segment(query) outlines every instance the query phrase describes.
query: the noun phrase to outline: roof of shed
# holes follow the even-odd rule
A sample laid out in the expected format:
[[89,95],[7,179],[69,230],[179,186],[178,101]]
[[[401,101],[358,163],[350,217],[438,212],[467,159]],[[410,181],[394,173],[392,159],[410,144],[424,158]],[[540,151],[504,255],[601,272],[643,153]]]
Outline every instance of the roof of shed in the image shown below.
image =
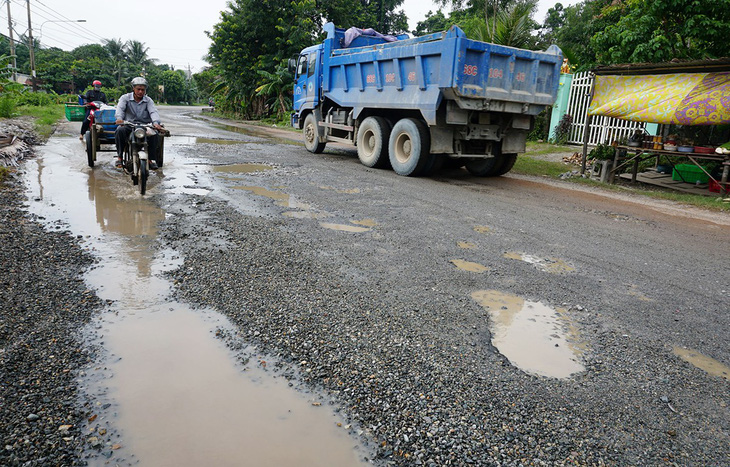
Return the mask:
[[685,73],[701,73],[730,71],[730,58],[722,58],[718,59],[697,60],[689,61],[677,61],[658,63],[640,63],[622,64],[598,66],[590,70],[596,75],[639,75],[662,74]]

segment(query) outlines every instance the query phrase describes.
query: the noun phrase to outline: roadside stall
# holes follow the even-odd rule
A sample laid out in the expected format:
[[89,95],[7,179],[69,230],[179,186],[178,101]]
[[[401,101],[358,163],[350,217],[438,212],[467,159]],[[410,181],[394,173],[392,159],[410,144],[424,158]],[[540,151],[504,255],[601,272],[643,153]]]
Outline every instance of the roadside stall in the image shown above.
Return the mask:
[[[614,148],[614,159],[608,178],[612,184],[616,176],[631,166],[631,172],[619,176],[637,181],[700,194],[727,194],[730,189],[728,178],[730,170],[730,59],[676,63],[612,65],[594,69],[595,78],[591,101],[588,110],[589,117],[600,115],[647,123],[660,124],[657,135],[649,135],[641,131],[624,140],[608,141]],[[653,159],[654,163],[651,169],[638,174],[641,163]]]

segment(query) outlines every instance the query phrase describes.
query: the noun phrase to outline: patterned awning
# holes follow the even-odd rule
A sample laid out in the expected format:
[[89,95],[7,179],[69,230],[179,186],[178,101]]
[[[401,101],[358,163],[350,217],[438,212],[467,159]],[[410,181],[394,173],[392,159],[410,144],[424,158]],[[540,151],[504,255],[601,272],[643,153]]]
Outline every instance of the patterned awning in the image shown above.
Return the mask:
[[678,73],[639,75],[595,75],[594,92],[588,114],[608,116],[633,121],[666,124],[693,125],[714,125],[730,123],[730,72],[713,72],[709,73]]

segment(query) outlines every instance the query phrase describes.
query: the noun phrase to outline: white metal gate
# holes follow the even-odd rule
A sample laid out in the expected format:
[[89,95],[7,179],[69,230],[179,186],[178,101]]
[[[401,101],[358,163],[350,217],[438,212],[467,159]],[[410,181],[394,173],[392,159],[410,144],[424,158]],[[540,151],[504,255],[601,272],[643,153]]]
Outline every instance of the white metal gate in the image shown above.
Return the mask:
[[[593,81],[593,76],[591,72],[582,72],[574,75],[571,85],[568,104],[566,112],[573,118],[567,142],[571,144],[583,144],[585,127],[590,99],[590,94]],[[610,144],[614,140],[630,137],[636,128],[645,128],[645,122],[636,122],[602,116],[593,116],[587,145],[595,146],[599,144]]]

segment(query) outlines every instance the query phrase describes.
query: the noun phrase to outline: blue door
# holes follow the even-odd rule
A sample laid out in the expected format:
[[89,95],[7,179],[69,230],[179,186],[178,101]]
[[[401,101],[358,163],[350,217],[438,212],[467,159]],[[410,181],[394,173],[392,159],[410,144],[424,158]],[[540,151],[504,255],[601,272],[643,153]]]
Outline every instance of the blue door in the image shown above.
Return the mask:
[[321,49],[315,49],[299,56],[296,73],[297,74],[294,92],[294,111],[298,112],[303,108],[313,108],[318,104],[319,74],[317,71],[317,59]]

